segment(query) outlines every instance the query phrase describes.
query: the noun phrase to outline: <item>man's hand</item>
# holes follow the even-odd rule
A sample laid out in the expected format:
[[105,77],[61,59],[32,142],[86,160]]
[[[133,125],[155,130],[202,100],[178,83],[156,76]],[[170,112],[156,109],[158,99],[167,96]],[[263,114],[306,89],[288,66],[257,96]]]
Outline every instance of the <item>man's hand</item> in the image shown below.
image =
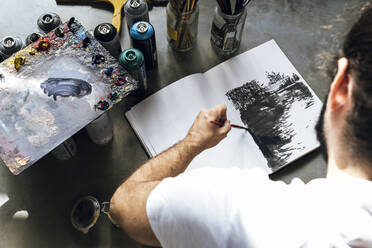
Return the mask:
[[[227,107],[223,104],[214,107],[210,109],[202,109],[199,113],[190,129],[189,130],[187,135],[185,141],[189,142],[199,147],[201,151],[215,146],[223,139],[227,136],[227,133],[231,130],[231,126],[229,121],[227,121],[226,113]],[[217,121],[225,124],[221,127],[215,124],[211,123],[211,121]]]

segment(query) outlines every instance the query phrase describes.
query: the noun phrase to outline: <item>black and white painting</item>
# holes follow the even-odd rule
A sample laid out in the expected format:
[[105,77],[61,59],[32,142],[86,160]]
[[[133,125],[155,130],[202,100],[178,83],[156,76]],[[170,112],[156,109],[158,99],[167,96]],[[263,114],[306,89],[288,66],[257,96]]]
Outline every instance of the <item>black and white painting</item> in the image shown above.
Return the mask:
[[302,110],[304,111],[314,105],[315,100],[308,87],[302,82],[297,74],[288,75],[278,72],[266,72],[267,83],[264,83],[256,80],[252,80],[245,83],[241,86],[228,91],[226,95],[233,104],[235,109],[239,111],[241,120],[248,129],[255,142],[268,162],[268,166],[274,171],[283,165],[287,164],[293,152],[297,150],[303,150],[305,147],[299,143],[293,143],[294,138],[300,130],[295,130],[294,124],[290,119],[291,116]]

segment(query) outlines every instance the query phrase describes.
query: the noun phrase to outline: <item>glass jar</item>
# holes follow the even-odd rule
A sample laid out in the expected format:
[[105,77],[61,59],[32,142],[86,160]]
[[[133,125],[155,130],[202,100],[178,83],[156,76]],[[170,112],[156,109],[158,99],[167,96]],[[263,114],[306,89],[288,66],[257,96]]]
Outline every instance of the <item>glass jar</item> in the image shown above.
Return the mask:
[[225,58],[230,57],[236,53],[240,45],[246,17],[247,15],[247,11],[244,7],[241,12],[235,15],[228,15],[222,12],[218,5],[215,10],[215,13],[212,25],[211,34],[211,44],[217,54],[221,57]]
[[176,51],[188,51],[192,49],[196,41],[198,30],[199,7],[197,2],[193,7],[192,10],[187,12],[181,11],[176,7],[176,1],[169,1],[166,11],[167,13],[167,35],[168,41],[171,47]]

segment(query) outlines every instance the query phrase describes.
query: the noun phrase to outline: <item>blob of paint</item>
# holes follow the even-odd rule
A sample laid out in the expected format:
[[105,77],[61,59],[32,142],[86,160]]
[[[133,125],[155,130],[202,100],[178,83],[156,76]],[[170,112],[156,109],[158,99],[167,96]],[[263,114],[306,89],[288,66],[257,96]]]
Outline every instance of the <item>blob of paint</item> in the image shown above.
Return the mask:
[[19,70],[22,65],[24,65],[25,61],[25,57],[23,56],[17,56],[14,60],[14,65],[16,70]]
[[60,27],[55,30],[55,35],[60,38],[64,37],[64,29]]
[[107,110],[110,106],[108,102],[104,100],[100,100],[95,106],[95,108],[103,111]]
[[115,101],[116,100],[120,97],[120,93],[116,91],[111,93],[108,95],[108,97],[111,101]]
[[127,78],[125,77],[120,77],[115,81],[115,85],[117,86],[121,86],[125,84],[126,82],[127,84]]
[[30,56],[31,55],[35,55],[36,54],[36,50],[33,48],[32,47],[29,51]]
[[43,37],[45,38],[41,38],[38,42],[36,46],[36,49],[39,51],[45,51],[49,50],[50,46],[50,42],[47,38]]
[[72,96],[77,97],[82,97],[91,93],[92,89],[91,85],[87,82],[83,80],[79,79],[71,78],[50,78],[40,84],[41,89],[43,89],[44,93],[48,95],[49,96],[53,95],[55,101],[57,96],[66,97]]
[[105,61],[105,57],[103,55],[99,54],[94,54],[92,58],[92,63],[95,64],[99,64],[104,62]]

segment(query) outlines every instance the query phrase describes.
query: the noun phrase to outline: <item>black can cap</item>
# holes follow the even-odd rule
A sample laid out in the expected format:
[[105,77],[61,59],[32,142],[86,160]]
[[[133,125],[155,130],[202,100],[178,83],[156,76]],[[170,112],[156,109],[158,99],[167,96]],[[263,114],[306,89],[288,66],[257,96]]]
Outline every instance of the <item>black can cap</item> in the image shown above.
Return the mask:
[[109,42],[113,40],[117,34],[117,30],[116,29],[112,24],[108,23],[102,23],[97,26],[94,31],[94,37],[98,40],[102,42]]

